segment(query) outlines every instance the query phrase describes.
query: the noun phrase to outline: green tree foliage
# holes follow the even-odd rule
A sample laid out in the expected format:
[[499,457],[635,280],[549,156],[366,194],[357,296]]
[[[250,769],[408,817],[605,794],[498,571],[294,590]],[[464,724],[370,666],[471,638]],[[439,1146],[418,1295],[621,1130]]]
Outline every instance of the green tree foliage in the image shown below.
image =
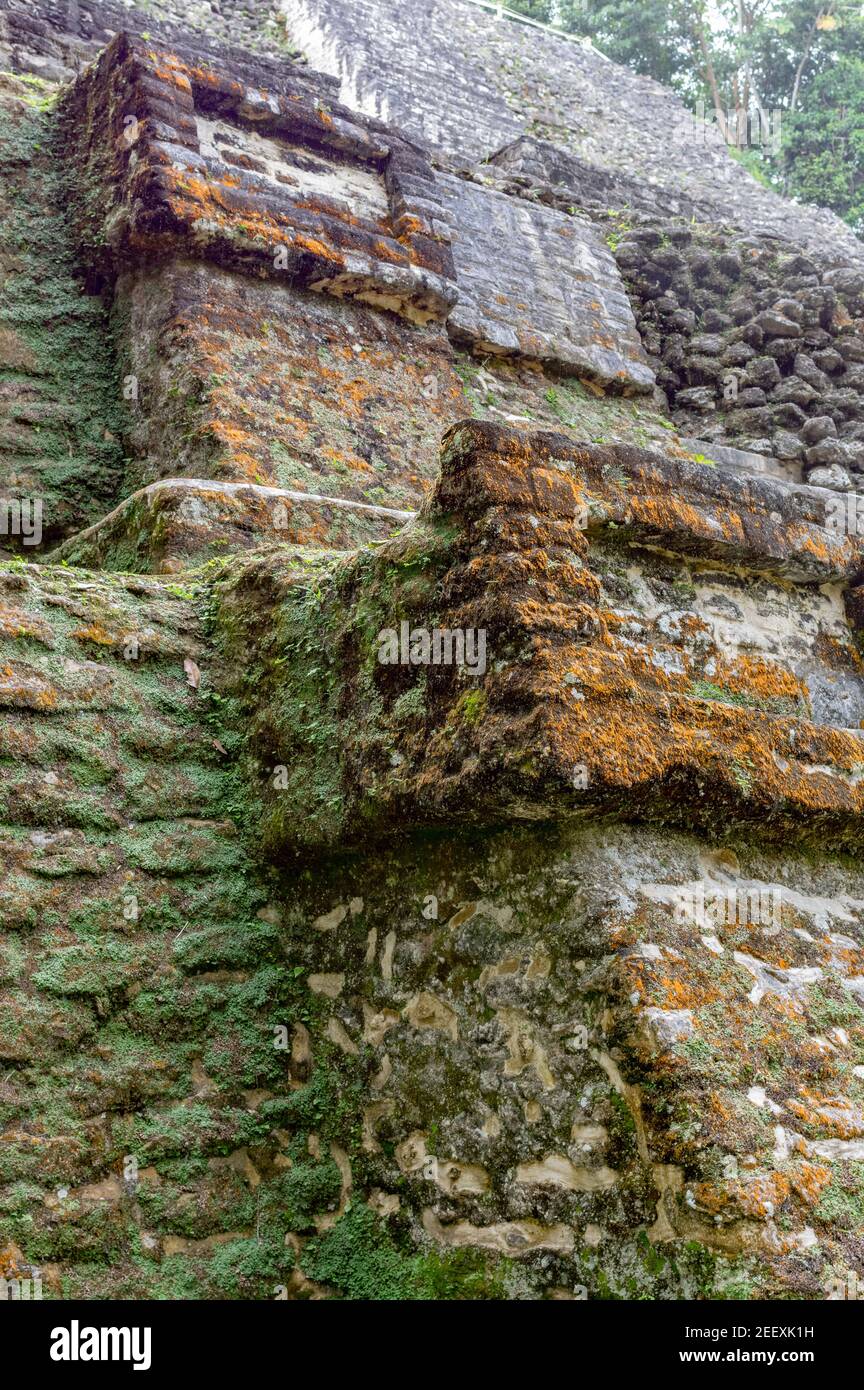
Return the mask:
[[789,190],[805,201],[829,206],[853,226],[859,234],[864,234],[864,59],[854,55],[838,58],[835,65],[819,73],[808,87],[808,101],[787,123],[783,144],[783,166]]

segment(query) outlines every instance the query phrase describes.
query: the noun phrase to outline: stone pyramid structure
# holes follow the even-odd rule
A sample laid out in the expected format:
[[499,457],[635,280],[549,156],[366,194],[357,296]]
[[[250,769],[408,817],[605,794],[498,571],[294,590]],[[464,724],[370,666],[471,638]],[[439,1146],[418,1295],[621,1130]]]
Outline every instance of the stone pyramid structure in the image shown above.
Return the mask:
[[134,6],[0,0],[0,1277],[41,1282],[46,1297],[97,1299],[841,1299],[864,1275],[864,669],[864,262],[861,243],[839,219],[766,191],[672,95],[566,36],[525,26],[474,0],[322,0]]

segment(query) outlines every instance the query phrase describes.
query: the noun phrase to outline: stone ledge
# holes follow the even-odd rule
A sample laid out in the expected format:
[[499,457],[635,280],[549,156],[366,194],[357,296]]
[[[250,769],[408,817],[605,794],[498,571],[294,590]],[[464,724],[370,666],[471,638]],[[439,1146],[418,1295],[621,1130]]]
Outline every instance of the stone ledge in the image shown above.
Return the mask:
[[791,462],[778,460],[771,456],[737,448],[728,445],[679,435],[679,443],[682,449],[689,453],[702,455],[724,469],[728,469],[736,473],[754,474],[797,483],[801,482],[801,467]]
[[383,538],[416,514],[342,499],[256,485],[182,478],[158,481],[134,493],[100,521],[64,542],[49,558],[49,562],[101,569],[174,574],[230,552],[246,550],[269,542],[282,542],[331,550],[348,549]]

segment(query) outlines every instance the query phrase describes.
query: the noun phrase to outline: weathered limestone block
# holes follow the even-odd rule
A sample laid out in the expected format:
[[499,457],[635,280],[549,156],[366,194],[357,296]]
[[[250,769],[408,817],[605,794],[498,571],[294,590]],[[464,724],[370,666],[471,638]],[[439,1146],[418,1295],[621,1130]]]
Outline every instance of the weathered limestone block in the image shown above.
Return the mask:
[[407,510],[415,509],[436,472],[440,432],[465,412],[462,385],[452,366],[448,341],[439,327],[418,328],[391,314],[184,259],[124,273],[118,282],[115,311],[123,353],[123,379],[133,382],[136,398],[128,402],[133,455],[125,482],[130,492],[159,478],[182,476],[262,484]]
[[654,385],[654,374],[648,367],[624,286],[612,256],[590,224],[582,219],[506,197],[486,187],[442,174],[437,179],[453,225],[453,253],[461,296],[447,323],[453,338],[469,343],[475,351],[502,355],[519,354],[568,370],[583,372],[602,384],[648,392]]
[[666,217],[677,216],[691,218],[708,209],[672,189],[647,182],[643,178],[615,169],[605,169],[548,140],[540,140],[530,135],[522,135],[496,152],[484,167],[500,184],[511,185],[523,196],[537,196],[560,207],[565,202],[589,213],[603,215],[612,211],[620,215],[624,212]]
[[713,441],[708,441],[685,436],[680,438],[680,447],[690,454],[706,458],[721,467],[730,469],[737,474],[750,473],[773,477],[790,482],[800,483],[800,471],[765,454],[755,453]]
[[281,489],[244,484],[185,479],[172,479],[152,484],[133,495],[102,520],[68,540],[51,555],[51,561],[106,570],[160,573],[176,573],[203,565],[206,561],[259,546],[267,541],[347,550],[389,535],[413,517],[413,513]]

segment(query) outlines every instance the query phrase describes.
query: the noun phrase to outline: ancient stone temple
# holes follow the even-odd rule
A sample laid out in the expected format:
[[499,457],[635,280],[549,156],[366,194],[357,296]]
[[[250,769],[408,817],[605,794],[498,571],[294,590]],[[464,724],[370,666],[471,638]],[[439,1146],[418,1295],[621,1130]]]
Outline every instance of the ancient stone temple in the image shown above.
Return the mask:
[[469,0],[299,0],[129,5],[0,0],[0,1276],[41,1278],[47,1296],[95,1299],[834,1299],[864,1274],[864,248],[843,222],[765,190],[671,94],[568,37],[528,28]]

